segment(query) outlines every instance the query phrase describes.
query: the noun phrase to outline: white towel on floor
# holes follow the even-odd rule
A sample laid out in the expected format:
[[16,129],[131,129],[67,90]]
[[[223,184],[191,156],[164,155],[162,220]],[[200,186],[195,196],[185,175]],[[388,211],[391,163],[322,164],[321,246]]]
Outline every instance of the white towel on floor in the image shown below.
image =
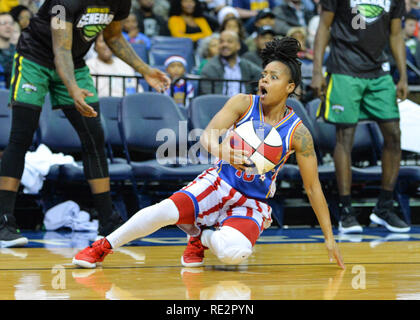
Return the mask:
[[98,220],[94,220],[90,221],[90,217],[89,213],[81,210],[78,204],[73,201],[66,201],[51,208],[45,213],[44,220],[44,226],[47,231],[52,231],[64,227],[70,228],[74,231],[98,231]]

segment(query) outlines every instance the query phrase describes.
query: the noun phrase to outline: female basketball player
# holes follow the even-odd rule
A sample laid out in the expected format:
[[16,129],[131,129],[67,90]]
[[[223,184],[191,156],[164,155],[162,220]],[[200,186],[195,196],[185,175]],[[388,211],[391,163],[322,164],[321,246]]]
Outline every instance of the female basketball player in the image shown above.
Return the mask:
[[[285,38],[269,42],[263,52],[264,69],[259,82],[259,95],[251,95],[239,94],[231,98],[209,123],[200,140],[204,148],[221,160],[213,167],[205,171],[188,185],[162,202],[143,209],[132,216],[126,223],[106,237],[79,252],[73,259],[73,264],[86,268],[94,268],[111,250],[119,247],[135,239],[144,237],[167,225],[177,224],[190,235],[188,244],[181,259],[182,265],[190,267],[203,265],[204,250],[208,248],[225,264],[239,264],[251,255],[253,247],[262,231],[271,224],[271,209],[264,200],[274,195],[277,174],[291,153],[295,152],[305,189],[323,232],[330,261],[334,258],[340,267],[344,268],[343,260],[333,236],[329,212],[318,177],[316,156],[311,135],[293,110],[286,106],[286,100],[294,91],[301,82],[300,63],[297,58],[299,43],[293,38]],[[266,122],[277,129],[282,139],[283,145],[282,159],[275,169],[262,175],[251,175],[246,172],[248,162],[245,152],[241,150],[234,150],[230,147],[229,136],[219,145],[219,137],[229,129],[251,119]],[[217,227],[216,231],[205,227]]]

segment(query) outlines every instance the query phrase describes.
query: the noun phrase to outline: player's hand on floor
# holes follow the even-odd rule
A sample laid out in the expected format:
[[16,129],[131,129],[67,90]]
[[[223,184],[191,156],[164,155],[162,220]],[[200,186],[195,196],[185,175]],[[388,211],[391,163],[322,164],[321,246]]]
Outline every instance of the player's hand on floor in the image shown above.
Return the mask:
[[85,89],[80,88],[76,88],[72,93],[71,91],[71,95],[74,101],[76,109],[80,112],[82,116],[87,117],[95,117],[97,116],[97,112],[89,105],[84,100],[88,97],[93,96],[93,93],[92,93]]
[[334,259],[336,260],[338,267],[339,265],[342,269],[346,269],[345,268],[344,262],[337,244],[335,240],[334,239],[330,241],[325,241],[325,242],[327,249],[330,263],[331,261],[332,263]]

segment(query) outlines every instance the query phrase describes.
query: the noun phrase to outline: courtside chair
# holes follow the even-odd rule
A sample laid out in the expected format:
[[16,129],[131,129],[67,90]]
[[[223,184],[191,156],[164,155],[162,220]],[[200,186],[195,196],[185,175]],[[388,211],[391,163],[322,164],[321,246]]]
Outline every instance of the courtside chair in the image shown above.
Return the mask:
[[12,115],[11,108],[8,107],[9,91],[9,90],[4,89],[0,89],[0,150],[4,150],[8,144],[9,143],[9,139],[11,126],[12,121],[11,120]]
[[145,44],[143,43],[133,43],[131,45],[137,54],[145,63],[149,63],[149,53],[147,48]]
[[[195,159],[188,158],[188,130],[187,121],[180,109],[170,97],[160,93],[146,92],[124,97],[119,107],[119,126],[127,161],[131,166],[136,180],[143,185],[139,190],[141,194],[140,201],[147,198],[146,193],[148,185],[157,183],[164,186],[166,181],[174,182],[180,186],[196,178],[198,174],[209,168],[212,164],[196,164]],[[136,161],[132,159],[132,154],[137,151],[150,156],[150,160]]]
[[152,39],[152,47],[163,47],[182,48],[186,48],[192,50],[194,45],[193,46],[193,41],[189,38],[174,37],[168,36],[154,36]]
[[217,112],[221,110],[230,97],[226,95],[214,94],[204,94],[196,97],[192,99],[191,104],[188,110],[188,116],[191,129],[205,129],[209,123],[211,119],[215,116]]

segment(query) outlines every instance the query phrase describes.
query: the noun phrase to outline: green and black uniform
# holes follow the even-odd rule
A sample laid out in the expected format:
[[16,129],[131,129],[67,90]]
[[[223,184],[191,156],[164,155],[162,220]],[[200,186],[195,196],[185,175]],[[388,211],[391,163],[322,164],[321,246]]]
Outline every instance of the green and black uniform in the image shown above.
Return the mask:
[[46,0],[36,15],[32,18],[29,26],[22,32],[17,46],[10,89],[10,101],[12,105],[17,104],[34,108],[42,107],[46,93],[50,93],[52,105],[56,108],[74,106],[73,101],[55,69],[51,30],[51,18],[57,16],[73,24],[73,38],[72,53],[75,71],[75,77],[79,87],[94,93],[94,96],[85,98],[88,104],[97,103],[98,99],[94,85],[87,66],[84,61],[84,57],[100,32],[113,21],[124,20],[129,14],[132,0],[85,0],[81,1],[69,0]]
[[385,50],[389,41],[391,19],[402,19],[405,13],[405,2],[401,0],[321,0],[322,10],[334,12],[335,16],[331,28],[330,53],[326,64],[327,70],[327,90],[325,102],[321,104],[318,115],[323,117],[326,121],[338,124],[353,125],[362,120],[390,121],[399,119],[399,112],[396,100],[396,88],[390,73],[390,65]]

